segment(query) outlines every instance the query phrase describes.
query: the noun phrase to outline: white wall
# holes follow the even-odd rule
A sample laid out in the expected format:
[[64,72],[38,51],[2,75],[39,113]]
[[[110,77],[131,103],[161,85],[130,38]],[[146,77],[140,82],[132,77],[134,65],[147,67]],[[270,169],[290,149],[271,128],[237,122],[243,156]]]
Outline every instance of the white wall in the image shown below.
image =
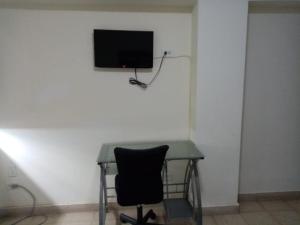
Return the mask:
[[237,205],[238,188],[239,178],[239,168],[240,146],[242,111],[245,55],[248,6],[248,1],[244,0],[231,0],[227,1],[219,0],[198,0],[198,61],[196,107],[196,131],[194,139],[197,145],[206,156],[205,160],[199,163],[201,176],[203,196],[203,201],[205,206],[216,206]]
[[[26,185],[38,195],[39,203],[52,204],[76,204],[97,202],[99,173],[95,161],[102,142],[115,141],[166,139],[189,139],[189,112],[190,60],[183,58],[166,60],[159,77],[147,91],[129,85],[128,80],[133,72],[109,71],[95,71],[93,67],[93,53],[92,32],[94,28],[154,30],[155,55],[159,56],[166,50],[171,50],[173,55],[190,55],[191,43],[191,13],[147,13],[64,11],[30,10],[18,10],[0,9],[0,107],[1,147],[6,155],[6,161],[13,160],[18,168],[18,177],[5,179],[6,183],[16,182]],[[20,205],[29,203],[29,199],[17,192],[4,193],[10,196],[6,205]],[[151,79],[151,74],[141,74],[140,78],[145,81]],[[156,60],[154,72],[159,64]]]
[[194,139],[195,135],[196,125],[196,103],[197,85],[198,65],[198,13],[198,4],[196,4],[193,9],[192,14],[192,41],[191,45],[192,47],[191,52],[192,56],[191,61],[191,70],[190,89],[190,135],[191,139]]
[[281,191],[300,191],[300,165],[299,161],[300,157],[300,153],[299,149],[300,143],[300,63],[300,14],[250,14],[249,19],[245,95],[243,126],[243,136],[241,162],[240,189],[240,193],[280,192]]

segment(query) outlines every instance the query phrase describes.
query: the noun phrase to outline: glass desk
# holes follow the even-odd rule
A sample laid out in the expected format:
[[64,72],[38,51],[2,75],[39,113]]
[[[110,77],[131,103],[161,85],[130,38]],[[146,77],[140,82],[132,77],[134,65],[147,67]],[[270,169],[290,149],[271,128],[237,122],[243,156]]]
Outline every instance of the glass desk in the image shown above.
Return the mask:
[[[204,155],[200,152],[192,141],[188,140],[183,140],[181,141],[161,141],[145,142],[111,143],[103,144],[99,153],[97,161],[101,171],[100,176],[99,214],[99,225],[105,225],[106,212],[108,208],[107,194],[106,175],[116,174],[117,170],[115,162],[114,150],[116,147],[120,147],[134,149],[143,149],[155,147],[161,145],[168,145],[169,149],[166,155],[164,166],[162,173],[162,175],[166,189],[165,193],[166,197],[164,200],[164,204],[166,212],[166,216],[167,220],[178,218],[193,217],[196,221],[198,225],[202,225],[202,209],[201,205],[200,182],[197,164],[198,160],[204,159]],[[168,183],[168,162],[172,160],[186,160],[187,162],[184,179],[182,183],[183,187],[182,194],[182,198],[177,198],[175,199],[169,198],[169,185],[173,185]],[[192,205],[189,199],[192,194]]]

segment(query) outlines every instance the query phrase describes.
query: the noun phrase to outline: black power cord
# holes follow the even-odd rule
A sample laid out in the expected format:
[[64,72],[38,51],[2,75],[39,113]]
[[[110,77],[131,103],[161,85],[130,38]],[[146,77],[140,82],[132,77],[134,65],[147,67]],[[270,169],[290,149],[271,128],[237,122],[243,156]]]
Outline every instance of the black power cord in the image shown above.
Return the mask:
[[23,186],[18,184],[11,184],[10,187],[11,189],[15,189],[20,188],[27,192],[31,197],[33,202],[30,212],[25,216],[16,221],[9,225],[15,225],[29,218],[35,217],[39,217],[40,216],[44,218],[44,220],[36,225],[41,225],[47,222],[48,218],[47,216],[43,215],[34,215],[34,213],[36,206],[36,199],[34,195],[30,190]]
[[135,74],[135,78],[131,78],[129,79],[129,83],[132,85],[137,85],[141,87],[142,89],[146,89],[148,86],[148,85],[138,80],[137,73],[137,69],[135,68],[134,70]]
[[166,58],[167,53],[166,50],[161,58],[161,61],[158,69],[156,73],[150,82],[146,84],[147,83],[142,82],[138,79],[137,70],[137,68],[134,69],[135,77],[136,78],[131,78],[129,79],[129,83],[132,85],[137,85],[143,89],[145,89],[149,86],[155,81],[158,76],[160,72],[165,58]]

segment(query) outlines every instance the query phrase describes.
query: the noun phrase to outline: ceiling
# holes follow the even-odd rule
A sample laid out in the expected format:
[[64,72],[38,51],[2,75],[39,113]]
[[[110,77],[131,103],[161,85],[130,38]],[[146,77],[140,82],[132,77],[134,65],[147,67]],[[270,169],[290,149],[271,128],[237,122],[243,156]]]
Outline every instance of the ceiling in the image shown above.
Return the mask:
[[125,9],[130,9],[130,8],[138,10],[143,9],[159,9],[163,10],[168,9],[180,10],[185,11],[185,10],[190,11],[197,0],[0,0],[0,7],[17,8],[31,8],[66,9],[83,9],[100,10],[113,9],[117,10],[119,8],[120,10]]

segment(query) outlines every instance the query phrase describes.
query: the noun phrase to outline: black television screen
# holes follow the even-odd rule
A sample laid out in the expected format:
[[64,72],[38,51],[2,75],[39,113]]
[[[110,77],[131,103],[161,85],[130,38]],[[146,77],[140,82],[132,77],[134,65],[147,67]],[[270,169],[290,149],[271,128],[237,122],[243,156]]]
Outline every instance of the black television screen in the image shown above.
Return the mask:
[[136,31],[114,30],[94,30],[94,57],[95,67],[106,68],[153,68],[153,31]]

